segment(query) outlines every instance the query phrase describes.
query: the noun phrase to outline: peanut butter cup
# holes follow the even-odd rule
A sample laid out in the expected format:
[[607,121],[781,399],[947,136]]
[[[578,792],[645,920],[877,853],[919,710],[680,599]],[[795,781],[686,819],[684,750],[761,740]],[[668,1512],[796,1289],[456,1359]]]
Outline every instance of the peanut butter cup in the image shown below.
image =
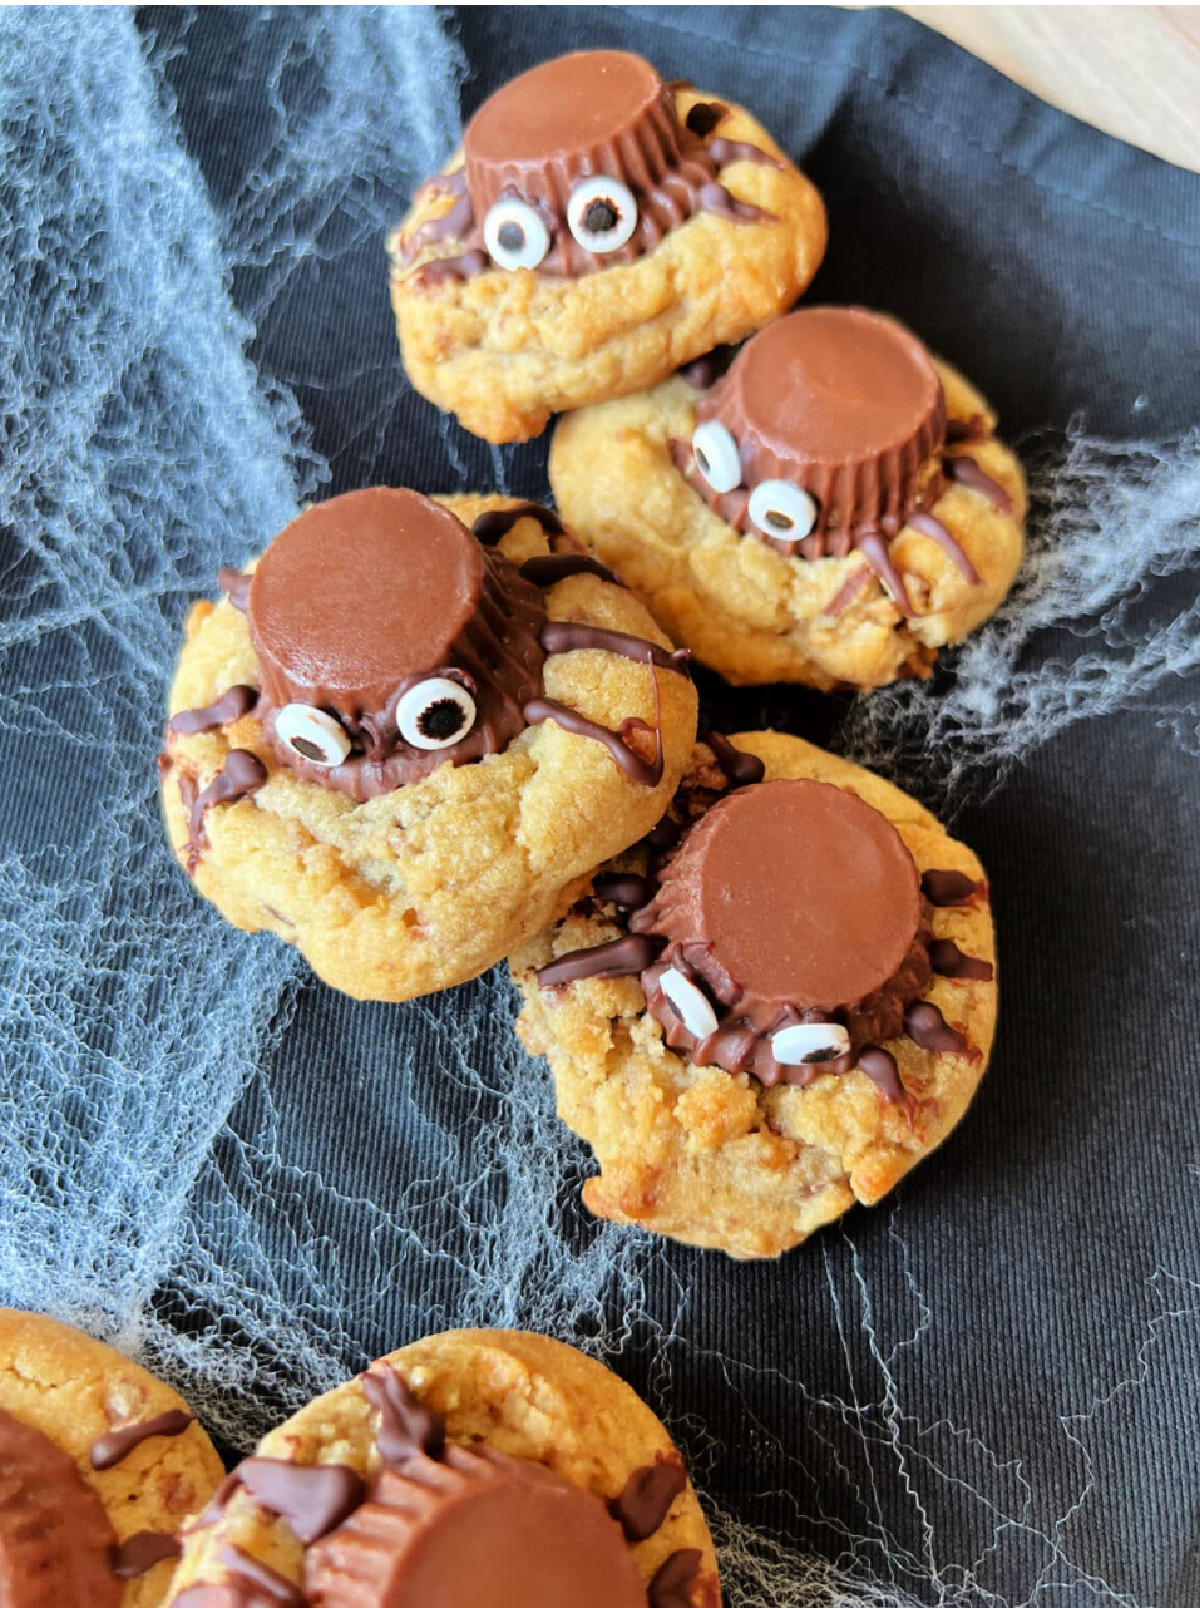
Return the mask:
[[485,550],[454,514],[415,492],[378,488],[350,493],[308,509],[276,538],[253,573],[247,619],[263,681],[257,713],[280,760],[303,777],[365,800],[427,775],[446,759],[459,764],[503,748],[525,725],[521,707],[538,693],[544,652],[537,639],[545,618],[541,595],[501,554]]
[[781,780],[749,785],[721,799],[690,829],[661,873],[660,891],[629,922],[632,932],[661,939],[666,947],[641,976],[649,1010],[664,1028],[665,1041],[697,1062],[753,1073],[762,1083],[806,1083],[819,1071],[847,1071],[871,1040],[892,1038],[904,1031],[904,1009],[930,979],[928,911],[912,856],[887,818],[847,789],[809,780]]
[[818,307],[797,311],[763,330],[747,344],[727,372],[696,404],[697,429],[683,465],[693,484],[728,521],[786,552],[810,558],[841,556],[874,538],[895,536],[919,502],[922,466],[941,449],[945,434],[946,408],[941,382],[928,353],[915,336],[893,320],[859,308]]
[[436,1602],[447,1608],[471,1608],[484,1600],[498,1608],[526,1608],[530,1602],[571,1603],[580,1608],[646,1608],[646,1589],[618,1522],[600,1500],[539,1464],[509,1457],[484,1447],[472,1450],[451,1444],[438,1462],[422,1454],[379,1474],[370,1499],[305,1554],[305,1589],[309,1601],[330,1605],[353,1604],[366,1608],[397,1608],[406,1603]]
[[112,1568],[117,1541],[101,1500],[84,1481],[71,1458],[40,1431],[0,1409],[0,1581],[0,1604],[13,1608],[120,1608],[125,1587]]

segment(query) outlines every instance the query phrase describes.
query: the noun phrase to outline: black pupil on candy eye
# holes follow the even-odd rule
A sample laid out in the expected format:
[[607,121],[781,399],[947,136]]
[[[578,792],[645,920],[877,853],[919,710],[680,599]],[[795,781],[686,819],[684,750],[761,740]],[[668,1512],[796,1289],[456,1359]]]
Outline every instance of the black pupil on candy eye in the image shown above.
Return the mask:
[[449,697],[432,702],[421,714],[418,721],[421,732],[428,738],[442,740],[456,735],[462,728],[465,722],[464,710],[458,702]]
[[794,520],[789,516],[777,510],[772,509],[766,513],[765,522],[773,529],[782,532],[790,531],[794,526]]
[[502,223],[497,235],[498,244],[507,251],[518,252],[526,243],[525,233],[521,225],[513,221]]
[[703,451],[699,449],[695,449],[695,455],[696,461],[701,470],[707,475],[710,471],[710,465],[708,460]]
[[604,234],[614,229],[619,221],[619,212],[610,201],[599,198],[590,203],[584,215],[584,224],[587,231],[593,234]]
[[811,1052],[803,1057],[803,1064],[811,1064],[837,1058],[839,1052],[836,1047],[827,1046]]
[[313,740],[303,737],[293,737],[291,746],[300,754],[307,759],[319,762],[325,761],[329,757]]

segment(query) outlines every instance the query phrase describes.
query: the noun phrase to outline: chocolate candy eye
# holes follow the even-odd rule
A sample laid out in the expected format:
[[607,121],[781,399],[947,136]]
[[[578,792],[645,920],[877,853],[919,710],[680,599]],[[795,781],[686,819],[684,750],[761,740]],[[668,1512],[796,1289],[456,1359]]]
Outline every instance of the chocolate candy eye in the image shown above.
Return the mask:
[[619,249],[628,242],[636,229],[638,218],[637,204],[631,191],[621,182],[600,176],[583,181],[572,193],[567,206],[567,221],[573,237],[586,250],[597,253],[608,253]]
[[517,198],[502,198],[489,209],[484,222],[484,241],[490,256],[497,265],[505,270],[532,269],[538,266],[550,248],[550,237],[546,224],[535,208]]
[[697,468],[715,493],[722,494],[732,491],[741,483],[742,469],[737,445],[730,431],[717,420],[709,420],[698,425],[692,436],[692,449]]
[[411,746],[425,750],[448,748],[461,741],[471,731],[476,715],[476,702],[460,683],[444,677],[432,677],[410,688],[399,700],[395,713],[397,729],[401,738]]
[[343,763],[350,751],[350,739],[337,720],[321,709],[306,704],[294,703],[281,708],[275,718],[275,734],[296,756],[323,767],[330,767]]
[[748,507],[749,517],[763,534],[786,540],[798,540],[809,534],[816,522],[818,511],[816,502],[807,492],[785,480],[770,479],[760,482],[752,491]]
[[846,1029],[835,1023],[816,1022],[790,1025],[776,1032],[771,1039],[771,1048],[776,1061],[782,1065],[795,1066],[819,1063],[837,1058],[847,1053],[850,1047],[850,1040]]
[[686,1030],[696,1038],[702,1040],[707,1038],[717,1031],[718,1021],[711,1004],[701,991],[675,967],[669,967],[659,976],[659,986],[679,1016]]

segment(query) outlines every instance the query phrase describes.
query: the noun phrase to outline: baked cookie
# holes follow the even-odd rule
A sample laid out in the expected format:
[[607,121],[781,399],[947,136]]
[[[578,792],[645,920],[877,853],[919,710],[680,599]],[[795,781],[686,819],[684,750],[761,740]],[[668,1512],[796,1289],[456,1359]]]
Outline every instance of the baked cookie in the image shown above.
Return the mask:
[[410,491],[376,489],[351,493],[308,509],[278,537],[250,573],[221,572],[227,599],[193,606],[171,696],[160,793],[172,847],[204,895],[238,928],[272,931],[298,947],[324,981],[356,997],[398,1001],[475,977],[566,908],[595,864],[639,838],[666,809],[695,739],[696,697],[682,661],[631,594],[572,541],[550,511],[498,497],[424,498]]
[[214,1448],[176,1392],[100,1342],[44,1316],[0,1308],[0,1601],[8,1608],[155,1608],[164,1599],[179,1551],[177,1532],[210,1498],[225,1472]]
[[1024,483],[1016,458],[991,436],[996,421],[982,397],[898,323],[862,309],[820,307],[795,312],[753,337],[715,384],[705,363],[643,395],[584,409],[559,423],[551,449],[550,478],[562,516],[630,585],[673,639],[734,684],[796,681],[822,689],[877,687],[902,677],[928,674],[940,647],[960,640],[996,610],[1017,572],[1023,551]]
[[411,211],[389,238],[392,302],[406,370],[415,388],[472,432],[494,442],[521,441],[539,433],[553,413],[647,388],[720,343],[739,341],[789,307],[810,281],[824,253],[827,224],[819,195],[746,111],[666,82],[646,61],[623,51],[585,51],[541,64],[505,85],[477,111],[449,168],[418,190]]
[[533,1334],[463,1329],[435,1335],[390,1354],[360,1376],[314,1401],[262,1441],[254,1456],[237,1468],[187,1540],[170,1602],[184,1608],[245,1601],[238,1591],[258,1587],[264,1603],[308,1603],[317,1608],[435,1602],[442,1608],[577,1604],[582,1608],[720,1608],[719,1584],[712,1542],[680,1457],[659,1420],[617,1376],[567,1345]]
[[549,1057],[562,1118],[594,1148],[602,1170],[584,1186],[584,1202],[593,1213],[745,1259],[778,1255],[857,1202],[873,1204],[952,1130],[969,1103],[988,1063],[997,1007],[993,931],[983,873],[975,857],[909,796],[869,773],[785,734],[759,732],[701,743],[672,810],[643,846],[609,866],[567,918],[510,958],[524,1002],[517,1031],[529,1051]]

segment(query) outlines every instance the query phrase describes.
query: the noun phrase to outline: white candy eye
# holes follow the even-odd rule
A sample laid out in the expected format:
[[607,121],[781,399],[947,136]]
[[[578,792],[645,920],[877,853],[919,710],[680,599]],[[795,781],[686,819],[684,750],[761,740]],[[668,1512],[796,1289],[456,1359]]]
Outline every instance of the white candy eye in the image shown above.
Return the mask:
[[342,763],[350,752],[351,740],[338,722],[323,710],[309,705],[294,703],[284,706],[275,716],[275,729],[278,737],[296,756],[328,768]]
[[698,469],[712,489],[719,494],[730,492],[741,483],[742,469],[737,445],[730,431],[717,420],[709,420],[698,425],[692,436],[692,450]]
[[704,1040],[717,1031],[718,1021],[711,1005],[700,990],[676,968],[670,966],[659,976],[659,986],[679,1015],[686,1030],[697,1039]]
[[786,540],[798,540],[806,536],[816,523],[818,511],[816,502],[807,492],[785,480],[769,479],[759,483],[752,491],[748,506],[749,518],[766,535]]
[[817,1022],[790,1025],[775,1033],[771,1041],[772,1054],[781,1065],[796,1066],[837,1058],[848,1052],[850,1045],[849,1033],[838,1024]]
[[618,181],[599,176],[584,181],[575,188],[570,197],[567,208],[567,223],[576,241],[587,250],[598,253],[607,253],[619,249],[629,241],[637,227],[638,211],[634,196],[626,186]]
[[400,737],[411,746],[425,750],[435,750],[453,746],[468,734],[475,721],[476,705],[469,692],[458,682],[442,677],[433,677],[412,687],[400,698],[395,711],[396,724]]
[[505,198],[498,201],[489,209],[484,222],[484,241],[490,256],[499,267],[511,271],[536,268],[545,257],[550,247],[550,236],[544,220],[534,207],[516,198]]

